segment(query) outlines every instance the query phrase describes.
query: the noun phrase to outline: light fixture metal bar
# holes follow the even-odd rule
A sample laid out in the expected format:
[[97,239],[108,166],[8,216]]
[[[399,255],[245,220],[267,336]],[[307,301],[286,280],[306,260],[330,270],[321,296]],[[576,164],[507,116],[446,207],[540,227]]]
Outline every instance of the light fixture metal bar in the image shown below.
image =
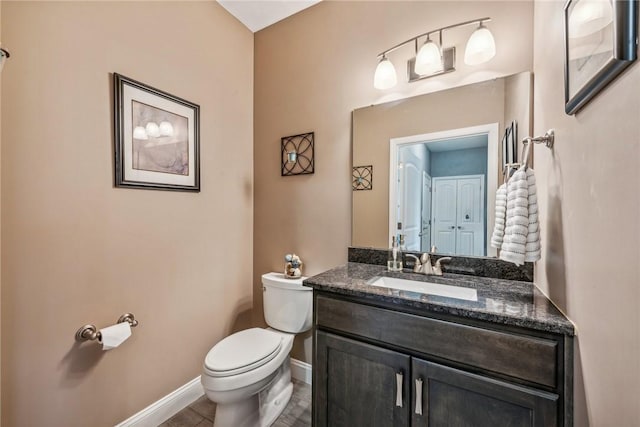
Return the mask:
[[441,31],[463,26],[470,25],[477,23],[487,22],[491,21],[491,17],[484,17],[463,22],[443,27],[426,32],[413,37],[386,50],[376,56],[381,57],[413,41],[417,42],[419,38],[438,32],[443,32]]
[[4,48],[0,48],[0,52],[7,58],[11,57],[10,56],[10,53],[5,49]]
[[432,74],[422,75],[415,73],[415,65],[416,57],[410,58],[407,62],[407,70],[408,82],[411,83],[428,78],[433,77],[452,72],[456,70],[455,65],[456,50],[455,47],[451,47],[442,49],[443,63],[443,70]]

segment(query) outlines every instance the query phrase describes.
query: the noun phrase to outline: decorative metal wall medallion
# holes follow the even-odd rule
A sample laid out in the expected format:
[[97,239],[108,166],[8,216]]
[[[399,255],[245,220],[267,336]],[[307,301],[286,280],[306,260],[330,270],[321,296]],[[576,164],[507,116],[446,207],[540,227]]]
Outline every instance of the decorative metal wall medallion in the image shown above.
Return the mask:
[[304,134],[289,136],[281,138],[281,176],[299,175],[306,174],[314,174],[314,132]]
[[357,166],[353,167],[353,174],[352,187],[353,191],[366,190],[372,190],[372,173],[373,165],[368,165],[366,166]]

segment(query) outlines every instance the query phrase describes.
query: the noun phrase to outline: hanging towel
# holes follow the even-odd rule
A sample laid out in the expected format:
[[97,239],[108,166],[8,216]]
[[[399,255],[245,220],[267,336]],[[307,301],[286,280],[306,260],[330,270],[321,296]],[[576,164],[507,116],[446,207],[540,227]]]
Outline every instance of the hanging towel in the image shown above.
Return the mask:
[[507,192],[506,225],[500,255],[500,259],[520,265],[524,264],[529,223],[528,209],[529,205],[528,196],[528,186],[527,173],[522,166],[509,180],[507,184]]
[[490,244],[494,248],[500,249],[502,245],[505,228],[507,197],[507,191],[506,184],[502,184],[497,190],[496,195],[495,222]]
[[538,261],[541,257],[541,251],[540,232],[538,216],[538,208],[536,182],[534,172],[530,167],[526,169],[528,188],[528,215],[529,221],[527,238],[525,252],[525,262],[533,262]]
[[500,259],[521,265],[525,262],[534,262],[539,260],[541,256],[540,231],[539,226],[536,182],[534,172],[527,164],[531,143],[526,146],[521,169],[515,172],[507,185],[507,196],[506,223],[500,255]]

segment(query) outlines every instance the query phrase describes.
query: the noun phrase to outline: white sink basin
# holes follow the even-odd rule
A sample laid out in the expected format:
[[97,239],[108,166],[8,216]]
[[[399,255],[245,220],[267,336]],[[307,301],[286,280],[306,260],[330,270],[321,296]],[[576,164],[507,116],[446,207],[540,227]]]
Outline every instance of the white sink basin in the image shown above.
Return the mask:
[[369,283],[370,285],[375,286],[433,295],[470,301],[478,301],[476,289],[432,283],[406,279],[401,279],[390,277],[380,277]]

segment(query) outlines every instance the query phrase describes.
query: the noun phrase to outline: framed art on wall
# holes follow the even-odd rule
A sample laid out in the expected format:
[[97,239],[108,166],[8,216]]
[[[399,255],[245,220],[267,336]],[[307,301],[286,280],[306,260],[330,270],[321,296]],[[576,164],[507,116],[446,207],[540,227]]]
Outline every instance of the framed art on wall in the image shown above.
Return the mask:
[[503,171],[506,170],[506,166],[517,162],[518,156],[517,133],[517,123],[514,119],[510,124],[505,130],[502,140],[502,149],[503,167]]
[[115,187],[199,192],[200,188],[199,143],[199,106],[190,102],[116,73],[113,76],[114,91]]
[[638,0],[569,0],[566,4],[564,10],[565,36],[565,110],[567,114],[575,114],[637,58],[638,14]]

